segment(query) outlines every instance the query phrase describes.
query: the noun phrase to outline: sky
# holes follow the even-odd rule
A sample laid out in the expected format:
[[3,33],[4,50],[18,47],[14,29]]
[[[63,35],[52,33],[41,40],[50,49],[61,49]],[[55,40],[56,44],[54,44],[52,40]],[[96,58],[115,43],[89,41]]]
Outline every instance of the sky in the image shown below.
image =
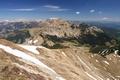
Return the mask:
[[30,20],[37,20],[51,18],[58,18],[74,20],[84,20],[89,21],[87,20],[94,21],[120,21],[120,0],[0,0],[0,20],[14,20],[12,19],[21,20],[27,19]]

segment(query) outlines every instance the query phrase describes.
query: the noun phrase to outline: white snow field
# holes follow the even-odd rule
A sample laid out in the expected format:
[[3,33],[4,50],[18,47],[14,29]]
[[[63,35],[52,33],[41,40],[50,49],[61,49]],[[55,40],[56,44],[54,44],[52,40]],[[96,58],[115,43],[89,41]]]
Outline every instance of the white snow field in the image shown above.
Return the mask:
[[[66,80],[63,78],[59,75],[52,69],[43,63],[39,60],[34,57],[31,56],[21,51],[16,49],[12,49],[11,47],[0,44],[0,48],[4,50],[6,52],[13,55],[23,59],[31,62],[39,66],[41,70],[51,75],[52,76],[54,76],[54,80]],[[38,54],[38,52],[34,49],[38,48],[34,46],[21,46],[23,47],[30,51],[34,50],[33,51],[33,52]]]

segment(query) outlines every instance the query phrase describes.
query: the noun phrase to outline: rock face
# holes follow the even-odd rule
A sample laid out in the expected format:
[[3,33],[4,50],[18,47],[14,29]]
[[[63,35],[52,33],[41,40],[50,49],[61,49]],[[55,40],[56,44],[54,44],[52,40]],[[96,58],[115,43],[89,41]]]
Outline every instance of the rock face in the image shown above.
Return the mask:
[[[52,18],[54,19],[49,19],[44,21],[36,22],[30,22],[20,23],[16,22],[10,24],[14,25],[12,26],[16,25],[16,27],[22,26],[26,25],[28,27],[24,27],[19,29],[12,29],[16,31],[9,31],[5,33],[4,34],[4,29],[2,32],[6,39],[10,41],[12,41],[16,43],[22,44],[26,44],[40,46],[44,46],[48,48],[56,49],[60,48],[78,46],[80,47],[82,45],[93,47],[100,46],[104,46],[108,48],[111,47],[109,48],[116,46],[116,42],[117,42],[114,38],[107,34],[106,33],[106,32],[99,28],[95,26],[91,26],[83,23],[78,25],[70,23],[70,22],[60,19],[56,19]],[[11,23],[7,24],[8,25]],[[23,30],[20,30],[21,29]],[[1,37],[2,39],[2,36]]]
[[44,47],[40,46],[24,45],[15,44],[11,42],[1,39],[0,40],[0,79],[3,80],[118,80],[120,79],[119,75],[120,77],[120,63],[119,61],[120,57],[116,54],[111,54],[107,56],[104,58],[96,54],[92,54],[89,52],[89,48],[85,47],[70,48],[60,49],[48,49]]
[[[50,47],[50,48],[55,46],[59,44],[61,46],[65,46],[70,47],[72,44],[72,46],[76,45],[78,46],[85,44],[93,46],[99,45],[103,45],[107,46],[106,43],[109,44],[109,47],[112,45],[116,45],[111,41],[115,39],[114,38],[106,34],[102,29],[98,28],[95,26],[90,26],[86,24],[83,23],[79,25],[72,24],[67,21],[66,21],[59,19],[51,19],[44,21],[39,24],[39,28],[35,28],[29,29],[30,36],[31,34],[30,40],[27,40],[27,44],[31,39],[33,43],[37,38],[38,42],[32,44],[37,45],[42,45],[46,47]],[[67,46],[66,44],[67,42]],[[71,45],[68,45],[69,44]]]
[[35,29],[32,28],[30,32],[32,32],[31,36],[32,34],[32,36],[40,34],[41,35],[48,35],[60,37],[64,37],[66,35],[64,34],[70,35],[70,31],[72,35],[72,32],[73,34],[71,27],[70,29],[71,24],[69,22],[59,19],[49,19],[44,21],[43,20],[40,24],[39,22],[39,28]]

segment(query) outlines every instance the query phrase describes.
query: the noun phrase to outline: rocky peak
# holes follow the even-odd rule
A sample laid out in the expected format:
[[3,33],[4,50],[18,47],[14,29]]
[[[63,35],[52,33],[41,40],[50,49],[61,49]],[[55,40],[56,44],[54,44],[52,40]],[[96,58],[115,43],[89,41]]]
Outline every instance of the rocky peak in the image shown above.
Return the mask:
[[70,22],[69,24],[68,22],[58,18],[50,18],[52,19],[48,19],[42,22],[42,24],[46,24],[46,26],[53,27],[60,27],[58,28],[69,27],[70,26]]

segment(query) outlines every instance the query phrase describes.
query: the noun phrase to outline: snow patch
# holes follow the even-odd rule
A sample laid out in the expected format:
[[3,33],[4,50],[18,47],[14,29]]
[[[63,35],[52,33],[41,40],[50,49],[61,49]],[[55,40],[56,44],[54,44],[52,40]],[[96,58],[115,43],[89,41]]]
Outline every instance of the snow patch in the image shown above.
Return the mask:
[[27,42],[29,43],[27,44],[32,44],[32,40],[31,40]]
[[85,72],[88,76],[94,80],[98,80],[96,78],[89,74],[90,73]]
[[67,56],[63,51],[62,53],[66,58]]
[[[42,71],[43,69],[43,72],[45,72],[51,75],[52,77],[53,75],[55,80],[66,80],[64,78],[60,77],[61,76],[57,74],[54,70],[50,68],[46,65],[44,64],[39,60],[21,51],[16,49],[12,49],[11,47],[0,44],[0,48],[7,52],[8,53],[21,58],[27,61],[29,61],[39,66]],[[58,78],[59,79],[57,79],[57,78]]]
[[38,42],[38,40],[34,40],[33,42],[34,44]]
[[120,50],[116,50],[113,52],[117,55],[119,51]]
[[43,48],[39,46],[33,46],[29,45],[31,46],[25,45],[17,45],[27,50],[36,54],[39,54],[39,50],[38,52],[37,48]]
[[78,60],[87,68],[90,70],[92,69],[82,60],[79,56],[78,57],[77,55]]
[[110,64],[106,61],[102,61],[105,63],[108,65]]
[[51,50],[46,48],[42,46],[38,46],[30,45],[21,45],[19,44],[17,45],[27,50],[36,54],[39,54],[39,50],[38,52],[37,48],[42,48],[48,51],[52,51]]

